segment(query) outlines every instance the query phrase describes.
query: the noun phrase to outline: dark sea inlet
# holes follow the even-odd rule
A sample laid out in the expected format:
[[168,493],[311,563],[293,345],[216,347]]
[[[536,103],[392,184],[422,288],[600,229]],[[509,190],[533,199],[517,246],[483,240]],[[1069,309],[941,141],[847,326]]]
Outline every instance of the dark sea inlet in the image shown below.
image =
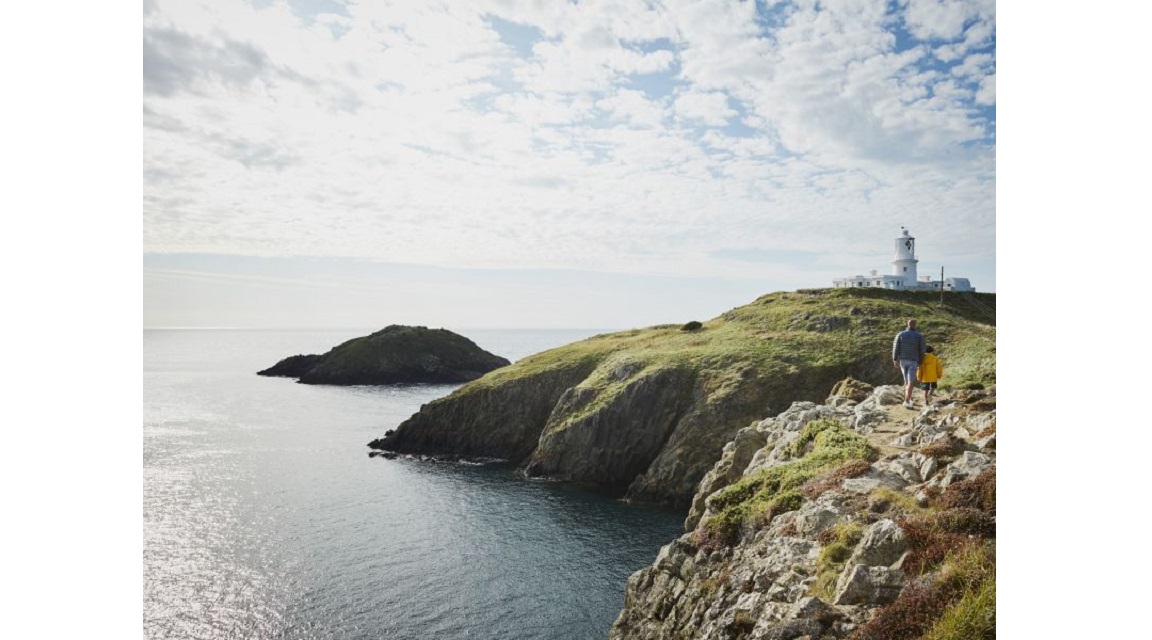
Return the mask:
[[[653,560],[660,546],[679,535],[683,514],[631,506],[565,485],[526,480],[510,468],[369,458],[366,444],[455,386],[341,387],[300,385],[289,379],[257,377],[254,373],[291,354],[321,353],[343,341],[369,332],[301,331],[144,330],[144,488],[143,627],[147,638],[299,638],[572,639],[604,638],[621,607],[626,577]],[[594,331],[459,331],[490,351],[513,360],[591,335]]]

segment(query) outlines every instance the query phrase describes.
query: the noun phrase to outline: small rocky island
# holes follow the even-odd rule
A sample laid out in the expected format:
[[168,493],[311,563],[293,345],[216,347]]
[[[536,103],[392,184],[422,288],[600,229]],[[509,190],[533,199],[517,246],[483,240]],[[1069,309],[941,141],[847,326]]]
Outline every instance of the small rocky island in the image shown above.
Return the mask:
[[483,350],[468,338],[444,329],[431,329],[419,326],[390,325],[372,334],[344,342],[322,355],[294,355],[280,361],[270,368],[259,371],[257,375],[298,378],[299,383],[338,385],[378,385],[416,383],[463,383],[477,379],[489,372],[510,364],[509,360]]

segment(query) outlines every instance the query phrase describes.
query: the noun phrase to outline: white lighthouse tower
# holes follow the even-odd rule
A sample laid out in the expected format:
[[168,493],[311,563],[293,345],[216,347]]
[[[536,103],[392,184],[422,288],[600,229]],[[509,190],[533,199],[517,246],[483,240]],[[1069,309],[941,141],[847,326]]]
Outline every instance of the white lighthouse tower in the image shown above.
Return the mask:
[[892,262],[892,273],[887,275],[878,275],[874,269],[869,276],[858,275],[850,277],[833,279],[833,287],[840,288],[870,287],[897,290],[914,290],[974,292],[975,290],[967,278],[952,277],[939,281],[934,281],[931,276],[925,276],[923,280],[918,279],[915,240],[905,227],[901,227],[900,236],[895,239],[895,256]]
[[915,240],[906,228],[901,227],[901,234],[895,241],[895,257],[892,262],[893,268],[892,275],[899,278],[898,288],[917,288],[917,265],[918,261],[915,256]]

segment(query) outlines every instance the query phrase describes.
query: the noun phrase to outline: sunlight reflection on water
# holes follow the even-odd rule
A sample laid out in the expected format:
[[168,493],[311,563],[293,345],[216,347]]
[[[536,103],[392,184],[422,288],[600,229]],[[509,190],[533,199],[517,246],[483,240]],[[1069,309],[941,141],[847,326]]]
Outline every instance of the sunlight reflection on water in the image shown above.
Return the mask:
[[[255,376],[253,372],[293,353],[323,351],[349,336],[320,332],[145,331],[144,514],[144,631],[148,638],[401,638],[582,639],[603,637],[622,604],[625,577],[653,559],[660,546],[678,535],[682,514],[635,508],[556,484],[526,481],[511,469],[368,458],[366,443],[454,387],[418,385],[402,387],[317,387]],[[534,350],[517,332],[490,332],[489,341],[520,342],[518,358]],[[534,339],[558,345],[584,336],[554,333]]]

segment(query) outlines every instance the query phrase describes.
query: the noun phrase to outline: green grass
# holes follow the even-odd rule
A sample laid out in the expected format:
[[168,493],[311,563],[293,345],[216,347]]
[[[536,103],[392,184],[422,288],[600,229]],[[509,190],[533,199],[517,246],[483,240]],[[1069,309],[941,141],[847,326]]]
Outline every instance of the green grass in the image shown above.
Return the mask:
[[910,582],[894,602],[876,611],[871,619],[848,636],[849,640],[981,640],[995,637],[995,554],[993,543],[983,543],[965,547],[959,552],[948,556],[938,571],[935,580]]
[[890,517],[896,514],[906,516],[923,514],[928,512],[928,508],[921,506],[914,497],[903,491],[897,491],[887,487],[881,487],[869,493],[869,501],[870,505],[881,503],[888,505],[881,511]]
[[853,550],[862,537],[864,528],[860,523],[853,521],[841,521],[821,533],[821,540],[824,545],[817,560],[817,577],[809,589],[809,595],[818,597],[830,603],[833,599],[837,580]]
[[[869,380],[873,384],[894,383],[895,372],[887,361],[893,335],[902,328],[904,318],[917,317],[929,342],[937,346],[945,368],[944,386],[976,381],[987,386],[995,383],[995,325],[976,321],[968,305],[946,297],[946,304],[940,307],[938,295],[921,292],[870,291],[847,289],[822,289],[769,294],[706,322],[696,331],[683,331],[683,325],[672,324],[599,335],[522,359],[463,387],[460,392],[491,387],[559,368],[593,369],[609,366],[614,358],[625,357],[650,367],[686,366],[705,377],[738,366],[751,367],[760,377],[785,379],[815,369],[843,370],[844,378],[862,368],[876,371],[885,378]],[[995,295],[984,293],[983,304],[995,308]]]
[[929,638],[933,640],[976,640],[995,637],[995,467],[975,478],[951,485],[932,501],[932,508],[900,518],[898,522],[909,544],[909,551],[902,568],[911,577],[934,573],[934,580],[910,582],[894,602],[878,610],[871,620],[850,637],[871,640],[911,640],[917,638]]
[[821,419],[810,422],[789,446],[789,454],[797,460],[776,465],[745,477],[708,498],[708,505],[718,513],[699,524],[696,537],[698,546],[709,549],[734,544],[740,537],[742,529],[746,526],[757,528],[767,525],[776,515],[797,509],[804,502],[800,490],[809,481],[852,460],[874,460],[878,453],[864,438],[844,428],[835,420]]
[[995,372],[996,356],[995,331],[992,335],[960,333],[954,337],[953,341],[937,350],[943,366],[943,374],[938,385],[942,389],[987,388],[996,384]]
[[922,640],[990,640],[995,638],[996,620],[996,582],[994,574],[975,587],[965,590],[960,600],[948,608],[922,638]]

